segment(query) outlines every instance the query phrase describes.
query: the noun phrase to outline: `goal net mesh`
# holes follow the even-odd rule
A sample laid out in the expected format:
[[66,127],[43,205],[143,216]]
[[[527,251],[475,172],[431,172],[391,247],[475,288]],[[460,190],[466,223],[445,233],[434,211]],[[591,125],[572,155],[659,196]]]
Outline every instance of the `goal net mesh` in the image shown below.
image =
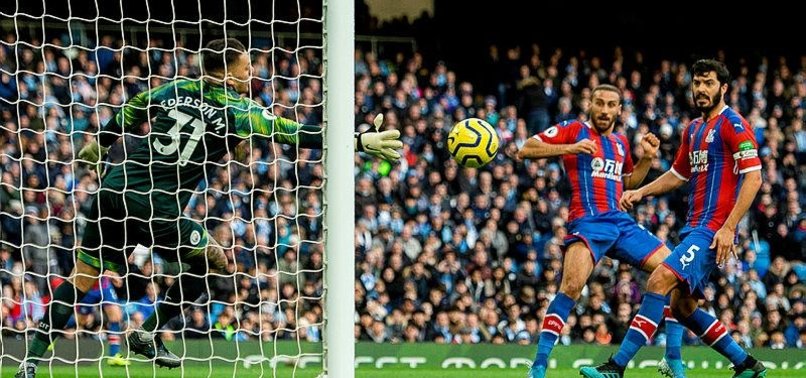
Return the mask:
[[[4,377],[17,367],[56,288],[72,271],[99,183],[96,173],[77,160],[78,152],[119,109],[136,94],[175,80],[200,78],[200,51],[212,38],[235,37],[248,48],[253,71],[248,95],[275,115],[307,124],[321,124],[323,114],[322,1],[276,0],[263,2],[244,0],[144,0],[43,2],[15,0],[0,4],[0,267],[2,286],[2,358],[0,368]],[[184,312],[159,330],[169,349],[183,359],[182,376],[294,376],[301,368],[313,375],[322,370],[323,304],[323,169],[322,152],[278,144],[273,139],[254,136],[233,147],[223,160],[204,162],[212,168],[198,184],[182,217],[198,222],[225,250],[236,271],[233,275],[207,273],[207,287],[200,300],[183,302]],[[145,246],[138,246],[128,259],[129,268],[119,277],[107,271],[91,299],[85,299],[72,320],[40,366],[40,373],[65,371],[82,377],[92,371],[106,376],[112,344],[121,343],[121,355],[133,363],[125,368],[127,375],[158,375],[153,361],[127,352],[125,334],[145,321],[177,277],[166,272],[164,260]],[[107,166],[122,163],[150,130],[148,122],[126,131],[110,151]],[[120,326],[111,326],[120,315]]]

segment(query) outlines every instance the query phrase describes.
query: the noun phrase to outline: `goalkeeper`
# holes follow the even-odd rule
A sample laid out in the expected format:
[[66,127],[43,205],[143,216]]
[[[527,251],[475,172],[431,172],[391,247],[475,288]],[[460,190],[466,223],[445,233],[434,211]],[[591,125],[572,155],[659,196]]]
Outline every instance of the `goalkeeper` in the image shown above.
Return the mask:
[[[77,251],[76,267],[70,279],[56,290],[16,376],[20,378],[34,377],[37,364],[51,342],[53,332],[61,331],[73,313],[73,307],[97,281],[101,273],[108,269],[125,275],[127,257],[138,243],[151,247],[166,261],[167,271],[180,274],[153,315],[144,322],[143,329],[131,332],[128,337],[130,350],[154,360],[157,365],[172,368],[180,365],[179,358],[166,349],[155,332],[170,319],[181,312],[181,303],[195,301],[206,288],[205,275],[209,272],[227,272],[228,262],[224,252],[201,225],[181,215],[199,182],[205,179],[207,171],[220,166],[217,162],[234,149],[237,144],[254,136],[273,138],[275,142],[306,148],[322,149],[322,131],[319,126],[305,125],[273,115],[270,110],[241,95],[249,92],[251,66],[248,51],[238,40],[230,38],[210,41],[202,52],[202,80],[177,80],[136,95],[101,129],[96,142],[88,143],[79,153],[79,158],[95,165],[100,163],[109,147],[129,129],[150,121],[151,128],[146,140],[133,151],[122,164],[114,165],[103,177],[98,194],[94,197],[82,245]],[[355,149],[392,161],[399,159],[398,149],[402,147],[397,130],[375,132],[384,121],[380,115],[375,119],[375,130],[355,135]],[[332,125],[334,132],[353,125]]]

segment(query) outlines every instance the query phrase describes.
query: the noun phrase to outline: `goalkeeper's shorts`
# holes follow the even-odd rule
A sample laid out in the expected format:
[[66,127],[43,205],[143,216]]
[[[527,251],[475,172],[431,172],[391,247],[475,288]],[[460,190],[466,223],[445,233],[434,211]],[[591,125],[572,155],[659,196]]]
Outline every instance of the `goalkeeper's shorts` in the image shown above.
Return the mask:
[[125,199],[123,195],[103,190],[94,196],[81,246],[78,250],[78,257],[81,261],[102,271],[110,270],[123,274],[127,273],[127,259],[138,244],[149,247],[168,263],[185,263],[190,265],[190,272],[201,274],[206,273],[206,258],[204,253],[209,241],[207,231],[198,223],[187,218],[180,217],[174,220],[153,219],[151,208],[139,202]]

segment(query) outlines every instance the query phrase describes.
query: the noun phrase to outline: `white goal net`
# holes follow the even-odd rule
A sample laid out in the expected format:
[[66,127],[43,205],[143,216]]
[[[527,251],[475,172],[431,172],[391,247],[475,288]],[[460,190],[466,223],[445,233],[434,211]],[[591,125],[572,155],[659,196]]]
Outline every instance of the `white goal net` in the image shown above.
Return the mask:
[[[253,72],[247,95],[275,115],[305,124],[322,125],[324,116],[323,1],[287,0],[203,0],[35,1],[10,0],[0,4],[0,276],[2,283],[2,334],[0,372],[4,377],[16,370],[55,290],[73,270],[99,183],[96,173],[76,160],[78,152],[133,96],[172,81],[200,78],[200,52],[210,39],[236,38],[248,48]],[[279,144],[273,139],[254,136],[235,146],[219,161],[205,161],[210,168],[194,190],[182,217],[203,226],[224,249],[233,266],[235,274],[208,273],[203,297],[193,302],[185,298],[183,312],[159,330],[169,349],[183,359],[181,376],[315,376],[323,370],[324,298],[324,173],[323,152]],[[84,300],[61,335],[40,365],[39,376],[99,375],[156,376],[159,371],[153,361],[127,352],[126,332],[143,324],[178,277],[168,273],[163,257],[140,245],[128,260],[128,266],[120,276],[108,273]],[[107,166],[124,163],[150,130],[150,121],[128,129],[110,150]]]

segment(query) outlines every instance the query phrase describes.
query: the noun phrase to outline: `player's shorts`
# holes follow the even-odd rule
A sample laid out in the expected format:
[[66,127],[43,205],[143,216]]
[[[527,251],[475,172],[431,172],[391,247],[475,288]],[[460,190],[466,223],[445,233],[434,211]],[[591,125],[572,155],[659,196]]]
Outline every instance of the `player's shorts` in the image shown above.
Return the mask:
[[81,261],[102,271],[106,269],[125,274],[127,269],[127,257],[139,243],[150,248],[167,262],[172,263],[180,262],[187,263],[192,267],[191,272],[203,274],[206,270],[205,250],[209,242],[206,230],[199,224],[187,218],[180,218],[174,221],[158,220],[152,219],[153,209],[137,201],[124,200],[124,196],[108,191],[101,191],[94,197],[78,256]]
[[663,247],[663,242],[650,232],[637,223],[629,214],[619,211],[611,211],[605,213],[579,218],[569,223],[568,228],[568,234],[564,240],[565,248],[575,242],[580,241],[586,244],[591,253],[594,264],[598,263],[604,255],[638,267],[643,266],[646,261]]
[[695,228],[690,230],[685,230],[681,233],[682,241],[672,252],[662,264],[668,268],[677,276],[679,280],[687,283],[691,294],[693,294],[697,297],[702,298],[704,289],[708,282],[709,277],[712,271],[717,268],[716,261],[716,251],[709,248],[713,240],[715,232],[705,228]]
[[95,288],[86,293],[86,294],[78,304],[77,307],[79,313],[85,315],[90,314],[94,312],[94,307],[99,304],[106,305],[118,303],[118,298],[113,286],[108,284],[105,288]]

